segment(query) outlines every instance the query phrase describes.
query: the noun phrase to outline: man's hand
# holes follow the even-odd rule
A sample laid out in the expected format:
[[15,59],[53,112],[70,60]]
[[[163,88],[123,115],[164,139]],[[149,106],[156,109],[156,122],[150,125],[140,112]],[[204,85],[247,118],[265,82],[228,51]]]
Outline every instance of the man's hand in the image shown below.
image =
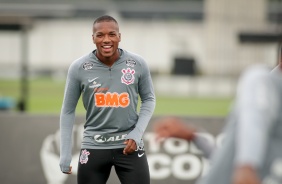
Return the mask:
[[237,166],[234,170],[233,179],[233,183],[231,184],[261,184],[260,180],[255,170],[252,166],[247,165],[243,165],[241,166]]
[[167,138],[171,137],[183,139],[187,140],[191,140],[193,139],[195,135],[196,129],[192,127],[186,125],[181,119],[173,117],[169,117],[158,120],[157,122],[155,122],[154,130],[157,136],[157,140],[161,139],[162,138]]
[[126,146],[123,151],[123,154],[127,155],[133,153],[137,148],[137,146],[134,140],[130,139],[127,140],[123,143],[127,145]]
[[68,172],[62,172],[65,174],[72,174],[72,167],[71,165]]

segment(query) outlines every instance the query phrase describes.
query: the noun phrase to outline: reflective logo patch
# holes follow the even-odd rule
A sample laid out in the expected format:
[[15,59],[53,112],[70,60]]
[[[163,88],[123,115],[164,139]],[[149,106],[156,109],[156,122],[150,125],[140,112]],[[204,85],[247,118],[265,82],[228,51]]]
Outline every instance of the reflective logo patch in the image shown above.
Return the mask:
[[94,64],[90,62],[85,62],[82,67],[84,70],[89,70],[93,68]]
[[125,139],[127,135],[128,134],[124,134],[122,135],[110,136],[96,135],[94,136],[94,140],[99,143],[109,142],[113,142],[125,140]]
[[80,158],[80,163],[82,164],[86,164],[88,161],[88,155],[90,155],[90,152],[85,149],[83,150],[82,150]]
[[126,65],[132,67],[134,67],[136,65],[136,61],[135,61],[131,59],[130,59],[126,61]]
[[89,88],[96,88],[101,86],[101,84],[97,82],[97,81],[99,77],[95,77],[97,78],[89,79],[88,78],[88,82],[93,84],[90,84]]
[[133,69],[128,68],[126,69],[122,69],[122,72],[123,74],[121,78],[121,82],[127,85],[134,83],[135,77],[134,78],[135,70]]

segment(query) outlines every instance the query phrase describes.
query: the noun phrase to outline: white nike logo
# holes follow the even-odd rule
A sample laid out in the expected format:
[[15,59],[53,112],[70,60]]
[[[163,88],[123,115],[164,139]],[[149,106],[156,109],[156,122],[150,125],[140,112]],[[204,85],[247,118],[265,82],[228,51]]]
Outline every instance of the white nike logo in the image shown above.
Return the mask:
[[138,157],[142,157],[144,154],[145,153],[139,154],[138,152]]
[[89,84],[90,83],[97,79],[99,77],[97,77],[93,79],[88,79]]

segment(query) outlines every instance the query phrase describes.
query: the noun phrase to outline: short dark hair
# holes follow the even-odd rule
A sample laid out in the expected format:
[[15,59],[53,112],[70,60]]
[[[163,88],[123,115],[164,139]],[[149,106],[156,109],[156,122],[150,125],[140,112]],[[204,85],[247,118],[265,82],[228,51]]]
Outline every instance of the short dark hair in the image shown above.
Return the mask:
[[93,26],[95,23],[104,22],[114,22],[118,24],[118,23],[115,18],[111,17],[113,16],[106,15],[104,15],[99,17],[94,21]]

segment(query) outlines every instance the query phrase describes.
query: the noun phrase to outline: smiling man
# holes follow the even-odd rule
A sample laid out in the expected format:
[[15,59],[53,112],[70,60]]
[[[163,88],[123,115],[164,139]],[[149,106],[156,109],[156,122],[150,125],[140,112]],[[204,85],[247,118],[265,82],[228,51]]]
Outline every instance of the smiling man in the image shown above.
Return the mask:
[[[155,97],[152,80],[148,66],[142,57],[118,47],[121,40],[118,23],[113,17],[106,15],[98,18],[94,21],[92,39],[97,48],[90,53],[74,61],[70,66],[68,72],[60,120],[61,145],[60,150],[60,163],[61,171],[66,174],[72,174],[70,163],[72,158],[71,150],[72,148],[72,131],[75,120],[75,111],[78,100],[82,96],[83,103],[86,110],[86,118],[83,138],[78,166],[78,175],[77,180],[79,184],[93,183],[98,184],[105,184],[109,177],[113,165],[121,183],[126,184],[149,184],[150,180],[148,164],[144,148],[144,144],[142,138],[144,132],[152,116],[155,106]],[[138,95],[141,101],[140,113],[137,114]]]
[[93,32],[92,39],[93,37],[93,42],[96,46],[97,50],[96,51],[96,55],[99,60],[108,66],[111,67],[116,60],[120,57],[120,54],[118,49],[119,43],[121,40],[121,35],[119,32],[119,28],[118,23],[114,20],[110,21],[110,18],[108,21],[104,20],[104,22],[102,18],[96,20],[93,25]]

